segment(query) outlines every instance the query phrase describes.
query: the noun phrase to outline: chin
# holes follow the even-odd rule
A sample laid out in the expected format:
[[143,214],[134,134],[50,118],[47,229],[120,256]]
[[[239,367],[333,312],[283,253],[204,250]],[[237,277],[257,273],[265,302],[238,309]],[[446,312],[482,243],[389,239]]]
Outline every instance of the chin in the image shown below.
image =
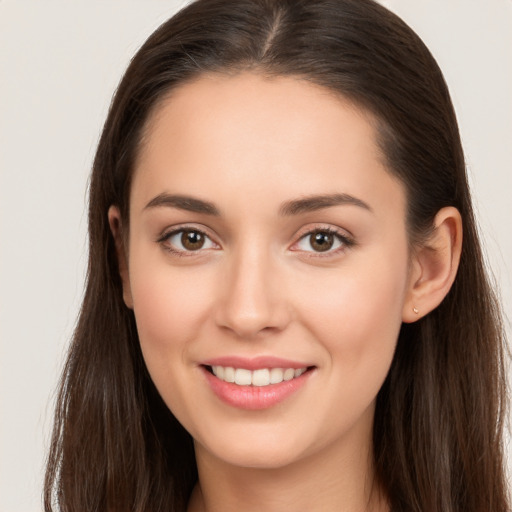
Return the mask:
[[196,444],[196,450],[204,450],[216,459],[221,460],[226,464],[242,468],[267,469],[279,469],[290,465],[306,456],[311,447],[307,440],[295,437],[288,432],[285,436],[284,433],[259,431],[261,432],[247,432],[241,437],[233,435],[215,439],[211,438]]
[[242,468],[246,468],[266,470],[276,470],[290,465],[298,460],[297,453],[282,452],[278,452],[274,449],[268,449],[266,450],[249,450],[241,451],[219,454],[220,458],[226,463],[230,465]]

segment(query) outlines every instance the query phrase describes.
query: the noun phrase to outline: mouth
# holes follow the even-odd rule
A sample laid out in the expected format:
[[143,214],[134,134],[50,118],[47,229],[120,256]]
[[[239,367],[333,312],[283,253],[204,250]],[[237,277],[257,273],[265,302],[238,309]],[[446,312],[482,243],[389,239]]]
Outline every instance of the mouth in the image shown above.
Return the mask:
[[317,366],[310,365],[306,362],[269,355],[262,355],[255,357],[242,357],[235,355],[226,355],[203,361],[199,365],[207,383],[214,395],[227,405],[240,409],[253,410],[269,409],[282,402],[289,400],[292,395],[297,395],[301,389],[310,389],[309,383],[317,372]]
[[[239,362],[238,366],[235,361],[231,360],[223,365],[215,364],[204,364],[200,365],[209,387],[218,398],[226,404],[237,409],[254,410],[268,409],[288,399],[307,385],[316,370],[316,366],[298,366],[294,368],[286,365],[265,367],[261,364]],[[253,369],[243,368],[244,365],[253,366]],[[234,363],[234,366],[227,366]]]
[[223,382],[235,384],[239,386],[247,386],[264,387],[290,381],[298,378],[307,372],[312,370],[315,367],[289,368],[262,368],[251,370],[244,368],[236,368],[231,366],[211,365],[204,365],[206,370]]

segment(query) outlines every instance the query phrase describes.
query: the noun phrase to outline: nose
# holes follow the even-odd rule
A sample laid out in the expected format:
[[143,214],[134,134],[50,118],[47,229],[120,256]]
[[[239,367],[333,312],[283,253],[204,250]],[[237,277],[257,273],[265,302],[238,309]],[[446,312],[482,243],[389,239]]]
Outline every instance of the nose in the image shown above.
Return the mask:
[[264,333],[277,332],[282,331],[288,324],[290,320],[290,307],[286,298],[284,283],[279,271],[279,267],[265,251],[255,250],[249,250],[233,256],[227,265],[224,280],[219,291],[216,314],[217,325],[234,333],[241,339],[252,339]]

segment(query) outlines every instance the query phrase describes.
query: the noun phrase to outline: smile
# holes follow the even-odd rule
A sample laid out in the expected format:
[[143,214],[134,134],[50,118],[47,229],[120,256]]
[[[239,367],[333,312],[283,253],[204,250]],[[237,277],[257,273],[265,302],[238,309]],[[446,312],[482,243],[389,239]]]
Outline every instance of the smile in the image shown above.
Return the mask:
[[284,381],[289,381],[302,375],[307,369],[307,367],[299,368],[265,368],[253,370],[216,365],[210,367],[213,374],[219,379],[228,383],[233,383],[240,386],[253,386],[262,387],[280,383]]
[[239,409],[256,410],[268,409],[284,401],[301,390],[316,372],[316,366],[308,366],[296,362],[270,357],[262,357],[250,360],[236,357],[225,357],[203,363],[200,367],[208,385],[215,395],[223,402],[228,405]]

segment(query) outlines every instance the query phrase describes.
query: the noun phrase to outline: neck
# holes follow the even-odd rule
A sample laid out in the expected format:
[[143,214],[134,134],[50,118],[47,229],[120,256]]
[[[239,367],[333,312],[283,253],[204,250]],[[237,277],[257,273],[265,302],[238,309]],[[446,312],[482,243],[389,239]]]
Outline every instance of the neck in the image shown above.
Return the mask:
[[385,512],[389,510],[380,487],[376,481],[372,462],[373,458],[371,448],[367,442],[362,445],[355,438],[340,440],[339,446],[330,446],[324,450],[302,458],[282,467],[266,468],[252,468],[236,466],[218,458],[196,443],[196,455],[198,466],[199,480],[189,503],[189,512],[261,512],[281,512],[293,510],[352,512]]

